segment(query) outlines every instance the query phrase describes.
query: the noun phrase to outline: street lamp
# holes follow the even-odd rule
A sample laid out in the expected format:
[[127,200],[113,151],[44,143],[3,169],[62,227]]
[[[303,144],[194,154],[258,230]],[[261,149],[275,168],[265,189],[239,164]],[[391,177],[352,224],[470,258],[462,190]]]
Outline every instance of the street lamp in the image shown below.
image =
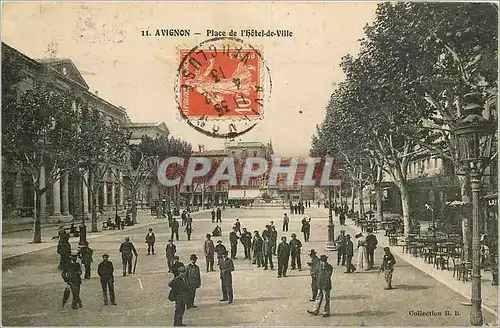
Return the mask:
[[328,234],[328,240],[326,248],[328,251],[332,251],[336,250],[335,240],[334,235],[334,227],[332,209],[332,188],[330,185],[328,188],[328,209],[329,213]]
[[79,184],[79,193],[81,213],[81,224],[79,228],[80,230],[79,237],[80,237],[79,241],[79,245],[80,247],[84,247],[87,241],[86,238],[86,232],[85,215],[84,192],[84,185],[85,163],[83,162],[79,162],[78,165],[78,169],[81,179],[79,179],[80,183]]
[[470,174],[473,207],[472,214],[473,223],[472,254],[472,287],[470,323],[475,326],[480,326],[483,324],[481,289],[480,256],[480,248],[479,223],[481,214],[479,208],[479,198],[482,186],[481,180],[484,170],[489,165],[490,154],[492,143],[493,125],[482,116],[483,107],[481,105],[481,93],[471,93],[464,96],[468,104],[465,108],[464,112],[465,116],[454,130],[456,142],[457,155],[465,170],[464,174]]

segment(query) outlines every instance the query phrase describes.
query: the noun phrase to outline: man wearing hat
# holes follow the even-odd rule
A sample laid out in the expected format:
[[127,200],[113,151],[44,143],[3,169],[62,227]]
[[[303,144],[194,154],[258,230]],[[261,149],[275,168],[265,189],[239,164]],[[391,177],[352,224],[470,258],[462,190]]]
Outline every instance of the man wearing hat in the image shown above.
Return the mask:
[[310,258],[311,256],[311,261],[307,263],[310,267],[311,283],[312,297],[309,301],[315,301],[318,293],[317,280],[318,275],[319,273],[320,265],[320,261],[314,249],[311,249],[309,253]]
[[345,248],[346,262],[346,272],[344,273],[351,273],[355,271],[356,267],[352,264],[352,260],[354,253],[354,248],[352,240],[351,242],[351,237],[348,233],[346,236]]
[[277,251],[278,265],[278,278],[285,277],[286,277],[286,272],[288,267],[288,263],[290,255],[290,246],[286,241],[286,237],[282,236],[281,239],[282,242],[278,245]]
[[93,251],[88,245],[90,244],[86,240],[84,246],[80,248],[78,252],[78,256],[80,259],[82,264],[84,265],[85,269],[84,279],[90,279],[91,275],[91,264],[93,261],[92,257],[93,255]]
[[148,232],[145,239],[147,244],[148,244],[148,251],[147,255],[150,255],[152,252],[152,255],[155,255],[154,247],[155,241],[155,235],[152,228],[149,228]]
[[296,236],[297,237],[295,233],[292,233],[290,242],[289,243],[290,247],[291,259],[291,270],[295,270],[297,267],[300,272],[301,270],[301,257],[300,257],[302,245],[300,241],[301,240],[296,239]]
[[227,301],[230,305],[233,301],[233,296],[232,275],[232,271],[234,271],[234,264],[232,259],[228,258],[228,254],[227,250],[222,253],[222,258],[220,264],[220,275],[222,292],[223,298],[219,301]]
[[204,250],[206,261],[206,272],[213,271],[215,271],[213,267],[214,267],[214,263],[215,247],[210,234],[206,234],[206,240],[204,246]]
[[396,261],[393,255],[390,251],[390,247],[384,247],[384,253],[383,262],[382,264],[379,272],[385,271],[385,279],[387,286],[383,289],[388,290],[393,289],[392,284],[392,278],[394,270],[393,267],[395,265]]
[[171,267],[171,271],[175,277],[179,275],[179,268],[184,267],[186,266],[179,260],[179,255],[178,257],[177,255],[173,257],[172,265]]
[[114,272],[114,268],[112,262],[108,260],[110,255],[104,253],[102,256],[102,262],[98,266],[98,274],[100,278],[101,285],[103,293],[104,305],[108,305],[108,288],[109,290],[109,294],[110,300],[112,305],[116,305],[115,299],[114,286],[114,278],[113,274]]
[[252,236],[250,232],[247,231],[247,228],[243,228],[242,231],[240,238],[241,243],[243,244],[245,257],[243,258],[246,259],[250,259],[251,255],[250,252],[252,240]]
[[190,289],[187,281],[186,274],[186,267],[180,267],[179,270],[178,275],[174,277],[172,281],[168,285],[172,289],[169,294],[169,301],[175,301],[174,318],[173,326],[187,326],[183,322],[183,316],[185,312],[187,301],[190,293]]
[[342,265],[343,267],[345,264],[346,255],[345,253],[346,243],[345,230],[341,230],[340,233],[336,239],[337,251],[337,265],[343,264]]
[[263,253],[263,240],[260,236],[258,231],[254,231],[254,236],[252,242],[253,255],[253,259],[252,264],[257,264],[258,266],[259,267],[264,264]]
[[127,270],[127,266],[128,268],[128,274],[132,274],[132,261],[133,255],[137,258],[138,254],[134,246],[130,241],[130,237],[126,237],[124,242],[120,246],[119,250],[122,254],[123,274],[123,276],[126,276]]
[[198,307],[194,303],[196,293],[196,289],[201,286],[201,277],[199,268],[196,264],[197,258],[196,254],[191,254],[190,258],[190,262],[186,269],[186,276],[188,284],[190,289],[190,293],[186,304],[188,309]]
[[366,229],[368,234],[366,238],[366,246],[368,261],[369,269],[373,269],[374,263],[374,252],[378,244],[378,241],[376,236],[372,233],[373,229],[371,227]]
[[166,246],[165,252],[166,250],[166,259],[168,268],[168,272],[172,272],[172,265],[173,261],[176,251],[176,247],[173,243],[173,241],[171,238]]
[[232,230],[229,234],[230,247],[231,255],[231,259],[236,259],[237,250],[238,238],[237,234],[236,232],[238,231],[236,227],[233,227],[233,232]]
[[70,286],[71,292],[73,296],[72,301],[72,308],[77,309],[82,307],[82,302],[80,298],[80,286],[82,282],[81,279],[82,270],[81,269],[81,265],[77,262],[78,254],[75,252],[70,255],[71,260],[65,269],[62,274],[64,281]]
[[323,317],[327,317],[330,316],[330,293],[332,286],[331,277],[333,273],[333,268],[327,261],[328,256],[324,255],[320,255],[320,266],[317,279],[317,286],[319,291],[318,295],[316,299],[315,309],[312,311],[308,310],[307,312],[314,315],[318,315],[323,301],[325,302],[324,307],[324,312]]
[[217,253],[218,263],[219,266],[223,257],[223,253],[228,251],[227,250],[226,247],[223,245],[221,240],[219,240],[218,239],[217,244],[215,247],[215,253]]

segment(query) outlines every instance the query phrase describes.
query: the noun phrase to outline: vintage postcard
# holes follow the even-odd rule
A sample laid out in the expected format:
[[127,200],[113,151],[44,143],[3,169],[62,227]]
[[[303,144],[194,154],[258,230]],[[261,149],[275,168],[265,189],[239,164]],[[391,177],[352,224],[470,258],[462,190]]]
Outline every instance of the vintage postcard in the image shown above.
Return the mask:
[[218,1],[148,2],[2,2],[2,177],[2,326],[498,326],[498,111],[498,4],[491,2],[243,2]]

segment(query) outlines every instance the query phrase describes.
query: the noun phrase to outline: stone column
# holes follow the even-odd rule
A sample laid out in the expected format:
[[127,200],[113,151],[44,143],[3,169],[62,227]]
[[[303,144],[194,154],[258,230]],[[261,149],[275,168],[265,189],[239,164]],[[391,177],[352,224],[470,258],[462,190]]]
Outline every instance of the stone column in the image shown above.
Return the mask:
[[103,206],[106,211],[107,204],[108,206],[107,191],[107,181],[104,181],[103,184]]
[[114,204],[116,195],[116,189],[114,181],[111,185],[111,200],[112,204]]
[[89,177],[88,173],[89,172],[85,173],[83,179],[86,181],[83,181],[83,198],[84,214],[88,214],[89,212],[89,197],[88,188],[86,183],[88,183],[88,179]]
[[[46,215],[47,214],[46,209],[46,195],[45,193],[41,195],[40,200],[41,207],[40,210],[40,214],[41,218],[44,218]],[[45,183],[46,179],[45,172],[45,166],[41,166],[40,173],[39,184],[39,188],[41,189],[45,188]]]
[[62,215],[69,215],[69,203],[68,184],[68,175],[66,172],[62,177],[62,203]]
[[60,172],[58,172],[56,178],[55,182],[54,180],[52,191],[53,189],[53,211],[52,215],[55,216],[60,216],[61,214],[61,198],[60,187],[61,177]]
[[15,191],[15,208],[19,208],[23,207],[24,203],[23,177],[21,169],[20,169],[16,172]]

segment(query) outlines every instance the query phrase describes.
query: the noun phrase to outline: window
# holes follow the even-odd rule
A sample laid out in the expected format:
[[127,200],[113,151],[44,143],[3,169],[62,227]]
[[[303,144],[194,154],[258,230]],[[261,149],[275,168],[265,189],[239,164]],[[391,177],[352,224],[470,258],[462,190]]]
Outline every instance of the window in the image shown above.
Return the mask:
[[438,165],[438,158],[436,158],[438,157],[434,158],[434,167],[436,167],[437,169]]
[[257,151],[253,151],[253,157],[257,157]]

